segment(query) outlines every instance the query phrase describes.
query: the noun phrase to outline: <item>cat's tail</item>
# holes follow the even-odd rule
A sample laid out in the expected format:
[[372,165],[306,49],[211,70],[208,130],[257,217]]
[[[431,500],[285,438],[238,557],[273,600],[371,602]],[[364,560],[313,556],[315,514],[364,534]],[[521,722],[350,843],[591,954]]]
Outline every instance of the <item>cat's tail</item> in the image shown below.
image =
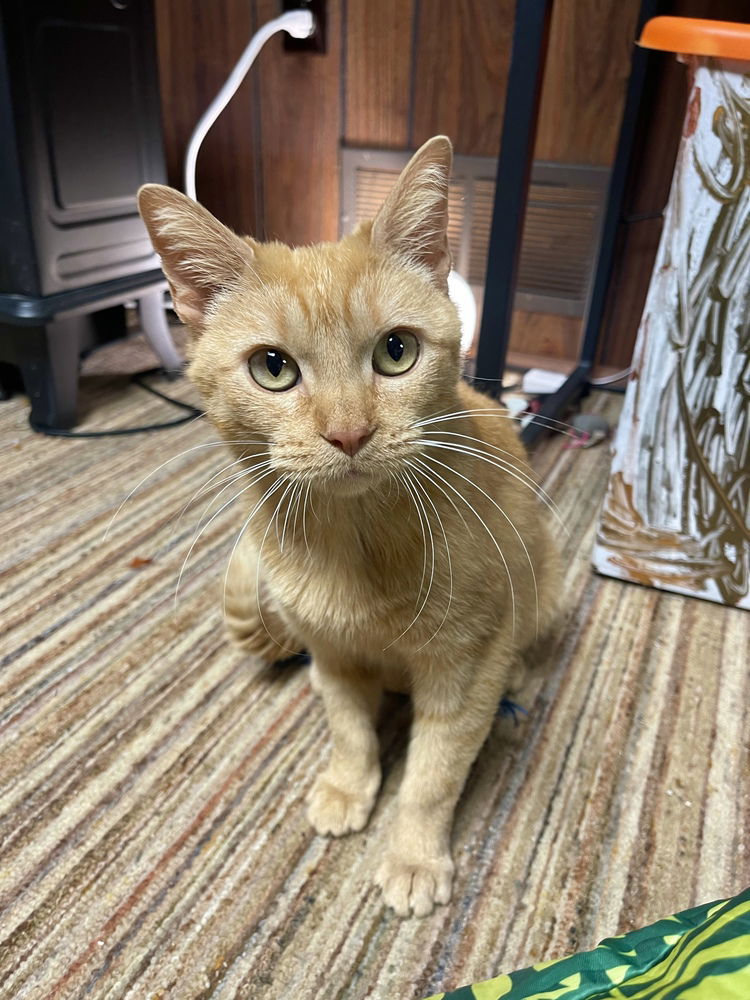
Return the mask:
[[538,627],[536,641],[544,640],[559,624],[563,615],[563,569],[558,541],[553,533],[549,522],[545,521],[542,526],[536,551],[536,567],[538,586]]
[[271,599],[261,578],[258,590],[258,561],[252,543],[238,545],[228,569],[224,594],[224,620],[231,639],[244,650],[269,662],[279,661],[301,653],[304,647]]

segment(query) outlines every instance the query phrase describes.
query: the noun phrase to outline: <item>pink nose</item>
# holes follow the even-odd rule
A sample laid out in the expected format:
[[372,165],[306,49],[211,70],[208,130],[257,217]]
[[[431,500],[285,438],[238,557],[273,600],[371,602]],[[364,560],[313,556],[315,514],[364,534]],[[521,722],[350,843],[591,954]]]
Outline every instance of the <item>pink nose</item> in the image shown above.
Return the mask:
[[371,428],[363,427],[352,430],[334,430],[323,436],[327,441],[341,450],[350,457],[354,456],[370,439],[374,432]]

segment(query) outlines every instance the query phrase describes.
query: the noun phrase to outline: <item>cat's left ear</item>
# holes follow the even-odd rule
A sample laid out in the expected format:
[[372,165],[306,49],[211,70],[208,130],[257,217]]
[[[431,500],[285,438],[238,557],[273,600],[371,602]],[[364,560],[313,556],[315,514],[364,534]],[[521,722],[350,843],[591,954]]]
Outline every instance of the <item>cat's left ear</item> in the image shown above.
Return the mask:
[[447,234],[449,182],[452,164],[452,144],[446,136],[436,136],[429,140],[417,151],[404,169],[373,222],[371,236],[372,244],[380,249],[392,251],[409,260],[428,267],[437,285],[447,292],[447,280],[451,265],[451,260]]

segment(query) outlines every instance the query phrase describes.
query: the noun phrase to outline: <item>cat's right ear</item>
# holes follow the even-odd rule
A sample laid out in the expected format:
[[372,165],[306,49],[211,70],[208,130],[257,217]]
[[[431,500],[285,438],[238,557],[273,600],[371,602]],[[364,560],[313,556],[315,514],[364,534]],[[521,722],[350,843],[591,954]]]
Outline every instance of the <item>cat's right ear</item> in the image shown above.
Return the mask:
[[222,224],[203,207],[185,195],[169,187],[157,184],[146,184],[138,191],[138,207],[170,286],[174,307],[181,320],[198,333],[204,325],[207,311],[216,294],[240,284],[253,263],[254,254],[251,246]]
[[447,293],[447,281],[452,262],[448,240],[448,208],[449,184],[452,162],[452,144],[446,136],[436,136],[426,142],[413,156],[400,175],[373,222],[371,236],[372,244],[381,249],[393,252],[410,261],[426,267],[436,284]]

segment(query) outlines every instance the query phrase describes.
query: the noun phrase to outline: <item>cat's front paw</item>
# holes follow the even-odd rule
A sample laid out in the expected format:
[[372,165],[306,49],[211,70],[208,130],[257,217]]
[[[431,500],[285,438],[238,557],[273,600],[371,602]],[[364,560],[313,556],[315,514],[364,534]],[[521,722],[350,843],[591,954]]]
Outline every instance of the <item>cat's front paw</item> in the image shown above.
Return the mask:
[[430,915],[435,904],[445,904],[450,901],[454,866],[449,854],[419,861],[394,854],[387,854],[376,875],[376,881],[382,890],[385,902],[400,916],[407,917],[412,913],[419,917]]
[[324,774],[317,778],[308,798],[308,818],[318,834],[324,835],[341,836],[351,832],[361,831],[367,823],[373,806],[375,791],[369,794],[344,790],[330,781]]

